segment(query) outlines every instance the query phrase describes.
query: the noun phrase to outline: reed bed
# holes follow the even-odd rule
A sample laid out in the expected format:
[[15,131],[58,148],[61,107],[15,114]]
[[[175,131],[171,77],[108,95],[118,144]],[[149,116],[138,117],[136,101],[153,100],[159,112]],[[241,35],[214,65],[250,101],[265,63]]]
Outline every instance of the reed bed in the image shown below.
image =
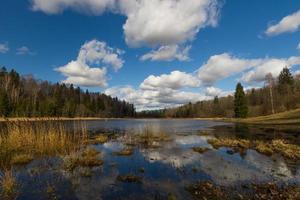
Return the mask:
[[0,167],[6,166],[13,163],[18,163],[18,158],[24,161],[24,157],[51,156],[67,155],[74,151],[78,150],[81,147],[88,136],[85,124],[75,124],[71,131],[67,129],[66,124],[59,122],[46,122],[38,123],[27,121],[18,121],[16,122],[6,122],[1,129],[0,134]]

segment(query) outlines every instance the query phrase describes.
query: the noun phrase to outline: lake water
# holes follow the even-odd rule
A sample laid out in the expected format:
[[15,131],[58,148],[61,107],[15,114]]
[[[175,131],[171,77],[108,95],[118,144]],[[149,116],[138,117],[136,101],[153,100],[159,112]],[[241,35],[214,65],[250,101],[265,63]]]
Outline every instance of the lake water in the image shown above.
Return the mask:
[[[192,195],[186,189],[189,185],[201,181],[209,181],[221,187],[228,187],[243,190],[243,184],[252,183],[265,183],[271,181],[287,184],[287,183],[300,184],[300,171],[299,162],[290,163],[279,155],[267,156],[250,149],[243,153],[233,152],[228,148],[222,147],[216,150],[206,141],[215,137],[227,137],[231,135],[243,138],[260,138],[266,140],[278,137],[294,137],[299,143],[299,133],[286,133],[270,128],[266,129],[237,125],[228,123],[196,120],[138,119],[136,120],[110,120],[86,121],[87,128],[91,134],[108,133],[114,133],[115,136],[103,144],[92,145],[101,152],[104,163],[102,167],[95,167],[91,169],[91,175],[87,177],[78,175],[81,168],[71,173],[63,170],[59,167],[59,158],[43,159],[36,160],[25,166],[18,168],[17,176],[22,185],[22,190],[17,198],[22,200],[49,199],[79,199],[83,200],[94,199],[174,199],[193,199]],[[158,131],[167,133],[170,137],[169,141],[159,142],[157,147],[151,147],[140,145],[133,146],[133,154],[128,156],[118,156],[114,154],[128,146],[128,140],[135,134],[143,131],[147,127],[151,127]],[[137,176],[140,180],[136,182],[121,182],[117,176],[129,174]],[[194,152],[192,147],[201,147],[210,149],[202,153]],[[55,188],[55,194],[49,196],[49,192],[45,192],[50,185]],[[74,122],[69,122],[70,127]]]

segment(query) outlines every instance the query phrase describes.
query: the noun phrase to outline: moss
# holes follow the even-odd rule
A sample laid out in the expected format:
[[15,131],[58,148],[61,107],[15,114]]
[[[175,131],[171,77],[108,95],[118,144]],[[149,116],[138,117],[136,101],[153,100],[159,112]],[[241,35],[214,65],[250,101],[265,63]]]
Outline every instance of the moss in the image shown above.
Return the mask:
[[203,153],[209,150],[209,148],[197,147],[193,147],[195,148],[192,148],[194,152]]
[[141,177],[130,174],[126,174],[128,175],[119,175],[117,178],[118,181],[130,183],[141,183]]
[[17,154],[19,155],[14,155],[11,159],[11,164],[16,165],[25,165],[29,163],[34,159],[32,155],[30,154]]

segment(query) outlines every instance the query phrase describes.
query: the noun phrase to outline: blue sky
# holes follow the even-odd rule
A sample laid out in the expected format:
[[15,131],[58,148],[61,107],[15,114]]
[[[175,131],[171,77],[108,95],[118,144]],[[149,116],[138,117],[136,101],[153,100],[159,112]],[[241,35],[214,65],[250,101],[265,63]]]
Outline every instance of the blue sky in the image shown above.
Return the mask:
[[0,65],[4,65],[9,69],[15,69],[22,74],[33,74],[36,78],[56,82],[73,83],[93,91],[100,91],[126,100],[134,103],[138,109],[149,109],[175,106],[192,101],[196,101],[229,94],[235,88],[235,84],[240,81],[247,87],[256,87],[262,85],[264,76],[269,72],[275,77],[284,66],[291,67],[292,72],[298,73],[300,61],[300,49],[296,49],[300,42],[300,2],[293,0],[249,0],[245,1],[235,0],[226,1],[208,0],[179,1],[171,0],[160,1],[156,0],[61,0],[54,1],[46,0],[3,0],[0,9]]

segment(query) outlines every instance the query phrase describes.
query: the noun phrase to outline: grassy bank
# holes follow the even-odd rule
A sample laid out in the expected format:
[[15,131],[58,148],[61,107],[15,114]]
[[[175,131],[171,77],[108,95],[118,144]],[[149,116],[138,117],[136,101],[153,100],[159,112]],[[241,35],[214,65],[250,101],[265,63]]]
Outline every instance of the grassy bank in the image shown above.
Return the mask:
[[243,123],[256,124],[276,124],[280,125],[291,124],[300,124],[300,109],[296,109],[294,110],[288,111],[265,116],[255,117],[248,118],[242,119],[227,118],[221,119],[222,121],[235,122]]

